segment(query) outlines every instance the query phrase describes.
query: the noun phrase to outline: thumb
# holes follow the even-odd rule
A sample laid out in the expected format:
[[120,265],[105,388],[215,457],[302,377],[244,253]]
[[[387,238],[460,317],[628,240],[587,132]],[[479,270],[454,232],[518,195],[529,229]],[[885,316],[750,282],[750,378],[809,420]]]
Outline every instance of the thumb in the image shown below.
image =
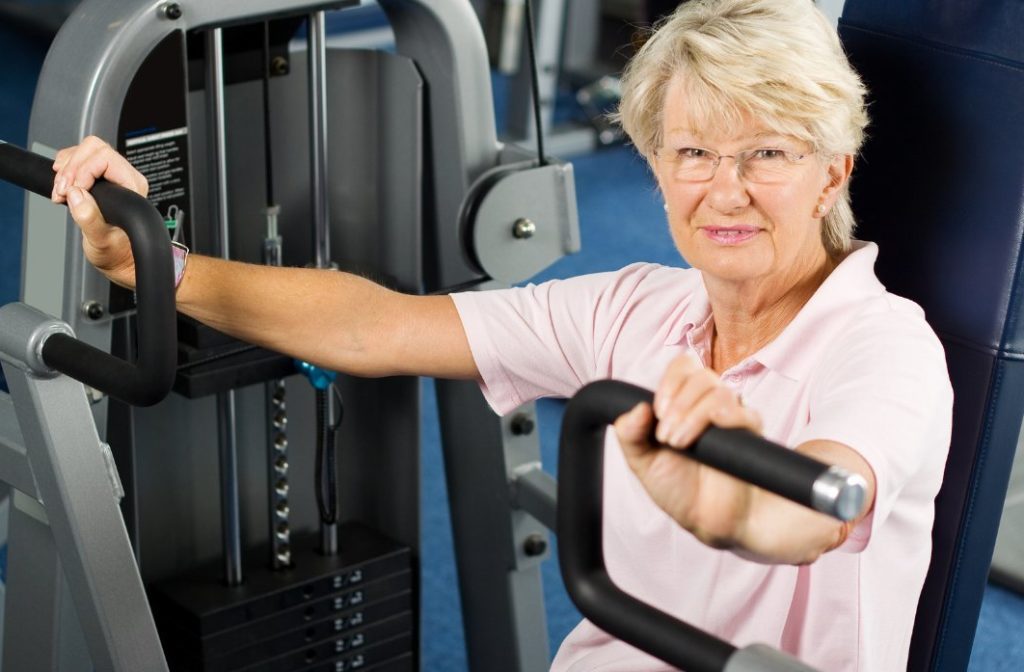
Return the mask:
[[125,231],[107,224],[91,193],[79,187],[70,187],[67,193],[68,206],[73,218],[83,233],[83,250],[89,262],[112,281],[122,286],[129,287],[134,286],[134,262],[129,240]]
[[614,425],[617,436],[624,452],[628,455],[637,456],[646,452],[650,447],[649,437],[651,433],[654,416],[650,405],[646,403],[640,403],[617,419]]
[[88,239],[95,244],[99,244],[102,240],[93,240],[98,237],[103,238],[109,231],[110,227],[104,219],[94,199],[90,193],[79,187],[70,187],[68,190],[67,199],[69,210],[73,218]]

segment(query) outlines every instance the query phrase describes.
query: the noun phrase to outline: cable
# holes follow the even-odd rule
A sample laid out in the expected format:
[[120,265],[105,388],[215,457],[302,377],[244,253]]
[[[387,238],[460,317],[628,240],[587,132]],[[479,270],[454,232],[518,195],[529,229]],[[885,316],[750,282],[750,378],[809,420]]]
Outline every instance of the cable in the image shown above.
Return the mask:
[[526,28],[532,92],[537,144],[538,166],[547,166],[543,143],[543,132],[541,120],[539,85],[534,40],[534,31],[532,15],[532,5],[531,0],[526,0],[525,4],[526,16]]
[[[316,423],[315,492],[320,517],[323,525],[334,525],[337,521],[337,488],[336,443],[344,412],[343,398],[336,385],[332,384],[328,387],[334,392],[329,396],[329,390],[316,390]],[[328,427],[326,421],[328,403],[332,403],[338,401],[338,411],[336,421]]]

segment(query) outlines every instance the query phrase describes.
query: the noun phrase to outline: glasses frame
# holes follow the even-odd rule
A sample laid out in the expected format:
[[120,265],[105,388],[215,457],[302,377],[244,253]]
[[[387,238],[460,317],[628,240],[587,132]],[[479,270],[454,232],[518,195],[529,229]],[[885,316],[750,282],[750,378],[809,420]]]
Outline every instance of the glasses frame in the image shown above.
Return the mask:
[[723,158],[731,158],[735,162],[738,178],[748,182],[758,184],[773,184],[773,182],[766,182],[759,180],[752,180],[744,173],[744,167],[754,154],[767,150],[781,152],[790,164],[796,165],[805,158],[815,153],[813,152],[799,153],[777,147],[766,146],[742,150],[731,155],[722,154],[714,150],[696,146],[691,147],[669,148],[662,148],[655,151],[655,157],[671,164],[678,164],[683,160],[677,156],[673,157],[665,156],[666,153],[678,153],[685,150],[698,150],[706,153],[713,159],[710,174],[705,178],[698,179],[674,177],[677,181],[688,183],[704,183],[713,180],[721,163]]

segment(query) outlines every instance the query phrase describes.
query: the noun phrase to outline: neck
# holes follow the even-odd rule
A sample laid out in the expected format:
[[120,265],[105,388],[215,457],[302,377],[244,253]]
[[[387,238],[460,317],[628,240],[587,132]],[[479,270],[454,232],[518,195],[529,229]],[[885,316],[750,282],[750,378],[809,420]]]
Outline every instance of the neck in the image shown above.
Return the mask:
[[705,280],[714,319],[711,354],[711,368],[719,374],[737,364],[775,339],[795,317],[836,266],[837,262],[824,254],[821,259],[812,264],[804,272],[793,274],[788,282],[773,283],[756,280],[738,284]]

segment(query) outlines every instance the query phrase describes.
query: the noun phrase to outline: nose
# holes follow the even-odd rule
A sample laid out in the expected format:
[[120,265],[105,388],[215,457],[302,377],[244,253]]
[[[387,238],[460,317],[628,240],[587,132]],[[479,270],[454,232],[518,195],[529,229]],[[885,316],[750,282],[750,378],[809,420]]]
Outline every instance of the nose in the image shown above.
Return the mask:
[[740,176],[738,163],[735,157],[729,156],[721,156],[717,168],[708,185],[708,191],[705,198],[710,206],[717,211],[724,213],[729,213],[750,204],[750,197],[744,181]]

